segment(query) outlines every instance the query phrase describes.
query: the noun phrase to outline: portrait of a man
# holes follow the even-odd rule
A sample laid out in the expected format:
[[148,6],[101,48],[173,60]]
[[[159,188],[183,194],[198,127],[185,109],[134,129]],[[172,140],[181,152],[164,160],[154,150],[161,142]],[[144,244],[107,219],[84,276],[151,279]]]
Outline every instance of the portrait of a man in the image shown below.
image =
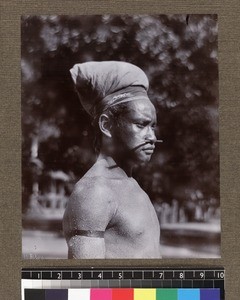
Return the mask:
[[218,19],[216,14],[130,15],[26,15],[21,17],[21,53],[22,171],[22,254],[24,259],[154,259],[177,258],[219,258],[221,235],[218,109],[219,105],[218,82]]
[[155,148],[156,138],[154,130],[156,126],[156,111],[147,94],[148,84],[147,78],[143,71],[134,65],[124,62],[108,61],[106,62],[89,62],[75,65],[71,72],[81,101],[84,107],[92,117],[95,124],[98,137],[99,154],[96,162],[84,176],[78,182],[68,203],[64,218],[64,231],[67,239],[69,250],[69,258],[160,258],[160,229],[157,215],[149,198],[132,176],[132,170],[135,165],[148,163]]

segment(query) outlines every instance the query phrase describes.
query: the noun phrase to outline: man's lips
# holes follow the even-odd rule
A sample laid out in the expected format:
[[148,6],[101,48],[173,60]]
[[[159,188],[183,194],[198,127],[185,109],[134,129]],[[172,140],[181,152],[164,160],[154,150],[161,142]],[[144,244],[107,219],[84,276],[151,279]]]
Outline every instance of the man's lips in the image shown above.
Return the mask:
[[155,149],[155,145],[151,144],[145,144],[145,146],[141,149],[146,150],[154,150]]
[[146,146],[148,147],[143,147],[142,150],[147,153],[152,154],[154,152],[155,146]]
[[142,143],[138,145],[131,149],[132,151],[136,151],[138,149],[142,151],[148,152],[149,150],[149,154],[151,152],[152,154],[153,150],[154,152],[155,146],[154,144],[150,144],[148,141],[147,143],[145,142],[143,143]]

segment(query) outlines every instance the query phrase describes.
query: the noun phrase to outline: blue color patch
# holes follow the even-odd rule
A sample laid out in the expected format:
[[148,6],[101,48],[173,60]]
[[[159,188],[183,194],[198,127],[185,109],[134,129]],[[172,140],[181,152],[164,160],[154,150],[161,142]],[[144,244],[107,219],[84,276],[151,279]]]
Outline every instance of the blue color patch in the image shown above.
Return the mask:
[[68,300],[68,290],[66,289],[46,289],[45,292],[45,300]]
[[200,289],[178,289],[178,300],[200,300]]
[[220,300],[220,289],[201,289],[200,294],[200,300]]

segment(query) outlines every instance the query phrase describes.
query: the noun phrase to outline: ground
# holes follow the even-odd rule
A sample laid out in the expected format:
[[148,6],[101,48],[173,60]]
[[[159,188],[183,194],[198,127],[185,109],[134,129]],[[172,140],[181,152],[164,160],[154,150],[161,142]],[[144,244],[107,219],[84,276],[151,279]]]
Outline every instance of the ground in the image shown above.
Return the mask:
[[[219,258],[220,256],[220,240],[220,224],[203,224],[193,223],[191,224],[171,224],[162,226],[161,253],[163,258]],[[46,231],[41,231],[23,230],[22,249],[24,259],[42,259],[51,258],[62,259],[67,258],[67,245],[65,239],[59,233]],[[201,243],[198,242],[201,238]],[[212,241],[212,243],[208,241]]]

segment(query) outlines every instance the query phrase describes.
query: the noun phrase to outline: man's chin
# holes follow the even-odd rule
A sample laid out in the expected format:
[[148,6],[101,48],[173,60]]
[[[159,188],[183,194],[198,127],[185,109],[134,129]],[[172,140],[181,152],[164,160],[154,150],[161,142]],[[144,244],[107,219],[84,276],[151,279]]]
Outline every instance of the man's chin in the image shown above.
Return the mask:
[[152,155],[146,155],[142,156],[142,157],[137,160],[139,161],[136,161],[136,164],[139,165],[143,165],[147,164],[150,160]]
[[150,160],[152,156],[152,153],[140,152],[137,156],[135,152],[134,156],[133,153],[128,154],[126,153],[120,157],[126,162],[126,160],[130,163],[136,166],[139,166],[147,164]]

